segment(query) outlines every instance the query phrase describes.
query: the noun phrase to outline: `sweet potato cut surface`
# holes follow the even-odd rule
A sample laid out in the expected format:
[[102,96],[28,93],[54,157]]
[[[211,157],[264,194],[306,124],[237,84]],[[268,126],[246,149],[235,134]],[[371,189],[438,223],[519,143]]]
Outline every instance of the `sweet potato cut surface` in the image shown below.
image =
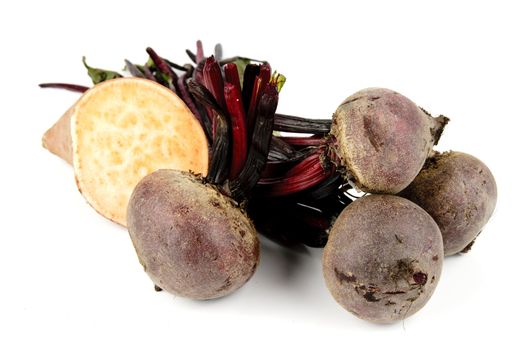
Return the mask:
[[[126,210],[129,198],[136,184],[145,176],[159,169],[169,169],[190,170],[196,173],[206,174],[208,165],[208,150],[207,141],[201,126],[186,106],[173,92],[157,83],[148,80],[135,78],[121,78],[102,83],[87,91],[72,108],[64,115],[63,119],[70,118],[71,157],[78,187],[90,205],[105,217],[126,227]],[[59,132],[67,121],[61,120],[43,136],[44,147],[68,161],[65,132]],[[54,134],[61,139],[52,139]]]

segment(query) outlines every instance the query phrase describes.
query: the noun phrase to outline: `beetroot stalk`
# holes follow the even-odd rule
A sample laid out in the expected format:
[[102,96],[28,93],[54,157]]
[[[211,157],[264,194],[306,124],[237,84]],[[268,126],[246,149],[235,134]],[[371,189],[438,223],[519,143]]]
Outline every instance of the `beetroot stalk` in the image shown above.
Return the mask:
[[223,52],[222,45],[219,43],[217,43],[214,48],[214,53],[215,59],[219,62],[221,61],[223,56]]
[[204,85],[212,94],[219,105],[223,110],[226,108],[224,97],[224,84],[220,68],[215,59],[214,56],[209,56],[205,61],[203,72]]
[[257,183],[266,163],[267,158],[272,135],[274,116],[278,101],[278,92],[275,84],[271,82],[266,88],[262,94],[259,105],[257,109],[257,115],[253,132],[251,133],[252,137],[246,162],[244,167],[238,177],[229,183],[229,188],[232,198],[237,199],[246,198],[252,189]]
[[229,63],[223,66],[224,71],[225,81],[233,85],[238,91],[242,91],[239,76],[237,65],[234,63]]
[[208,142],[212,143],[212,135],[211,124],[209,119],[205,110],[200,111],[193,100],[187,88],[186,81],[188,73],[186,72],[177,79],[177,86],[180,96],[185,103],[199,121],[207,137]]
[[145,78],[145,76],[143,72],[138,68],[139,67],[128,60],[126,59],[123,61],[125,61],[126,69],[129,71],[132,76],[141,78]]
[[226,83],[224,89],[224,95],[228,111],[230,115],[232,132],[232,144],[233,150],[229,178],[232,179],[236,178],[239,174],[244,166],[247,155],[247,136],[246,119],[243,106],[242,105],[242,98],[241,91],[234,84]]
[[249,104],[248,107],[247,121],[248,127],[248,131],[250,134],[253,130],[255,122],[255,115],[258,104],[261,94],[265,89],[270,80],[271,74],[271,69],[269,64],[264,64],[259,67],[259,72],[257,76],[254,81]]
[[243,105],[247,108],[249,108],[250,104],[255,81],[260,71],[260,66],[255,64],[248,64],[245,68],[243,79],[242,96],[243,94]]
[[275,119],[275,125],[274,130],[278,131],[300,133],[323,134],[329,133],[331,128],[332,120],[326,119],[309,119],[293,116],[282,114],[276,114]]
[[196,63],[200,63],[204,58],[205,57],[204,54],[203,46],[201,40],[197,40],[196,45],[197,49],[196,54]]
[[325,169],[319,159],[320,155],[320,152],[316,152],[303,160],[286,173],[283,177],[275,179],[270,178],[262,179],[258,182],[262,189],[261,191],[266,196],[270,196],[274,197],[281,196],[285,196],[300,192],[322,182],[327,179],[332,175],[334,170],[333,168]]
[[164,74],[168,77],[167,81],[169,89],[177,93],[177,78],[178,78],[176,74],[166,62],[163,58],[161,58],[150,46],[146,50],[152,60],[157,68],[160,72],[160,73]]
[[197,59],[196,54],[191,51],[188,49],[185,50],[185,51],[188,56],[193,63],[197,64]]
[[227,119],[223,114],[216,112],[214,126],[215,124],[215,136],[213,141],[210,167],[206,179],[213,184],[223,184],[226,179],[227,179],[230,168],[229,164],[230,162],[230,130]]
[[38,87],[45,88],[50,88],[63,89],[69,91],[82,93],[88,90],[90,88],[85,86],[73,84],[63,83],[42,83],[38,85],[40,86]]
[[142,68],[143,71],[146,78],[153,81],[157,81],[154,75],[151,71],[148,66],[144,65]]
[[284,137],[286,136],[280,137],[282,141],[292,146],[306,147],[307,146],[320,146],[323,142],[323,137],[318,135],[314,135],[310,137]]
[[271,144],[270,145],[270,149],[269,160],[279,160],[286,161],[294,157],[296,152],[294,148],[286,142],[279,137],[275,136],[272,136]]

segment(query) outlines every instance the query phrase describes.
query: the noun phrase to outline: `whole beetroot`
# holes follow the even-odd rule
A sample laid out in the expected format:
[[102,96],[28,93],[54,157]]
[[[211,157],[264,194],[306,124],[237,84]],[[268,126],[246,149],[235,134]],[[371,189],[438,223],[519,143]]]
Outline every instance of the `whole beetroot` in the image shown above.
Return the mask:
[[370,195],[359,199],[346,207],[339,216],[331,230],[323,257],[323,269],[326,285],[337,302],[350,312],[363,319],[379,323],[389,323],[403,319],[415,313],[425,305],[434,291],[440,277],[443,261],[443,245],[438,226],[426,212],[415,204],[403,198],[390,195]]
[[331,132],[335,140],[334,148],[338,163],[343,167],[349,178],[353,178],[360,189],[367,192],[396,194],[410,184],[420,171],[431,151],[433,146],[437,143],[445,125],[449,120],[443,116],[434,118],[403,95],[391,90],[382,88],[369,88],[360,91],[347,98],[337,109],[333,117]]
[[443,237],[445,256],[468,251],[475,239],[491,216],[495,208],[497,199],[497,188],[495,180],[489,168],[478,159],[468,154],[457,152],[447,152],[442,154],[437,153],[428,160],[424,168],[411,184],[400,194],[419,205],[432,216],[440,228]]
[[174,170],[159,170],[142,179],[136,187],[130,199],[127,214],[128,230],[140,262],[156,286],[176,295],[197,299],[207,299],[216,298],[229,294],[245,284],[255,271],[259,258],[259,244],[254,226],[232,199],[219,193],[214,186],[204,183],[202,178],[191,173]]

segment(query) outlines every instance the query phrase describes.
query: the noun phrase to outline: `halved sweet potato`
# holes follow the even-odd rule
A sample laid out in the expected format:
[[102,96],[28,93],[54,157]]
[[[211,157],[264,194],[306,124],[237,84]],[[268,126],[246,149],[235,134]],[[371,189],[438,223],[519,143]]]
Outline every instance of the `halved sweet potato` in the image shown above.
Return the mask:
[[78,188],[90,205],[105,217],[126,227],[126,211],[129,198],[136,184],[145,176],[159,169],[169,169],[190,170],[196,173],[206,174],[208,166],[208,149],[206,137],[199,123],[184,103],[178,96],[168,89],[152,81],[136,78],[120,78],[101,83],[86,92],[43,137],[43,146],[73,165]]

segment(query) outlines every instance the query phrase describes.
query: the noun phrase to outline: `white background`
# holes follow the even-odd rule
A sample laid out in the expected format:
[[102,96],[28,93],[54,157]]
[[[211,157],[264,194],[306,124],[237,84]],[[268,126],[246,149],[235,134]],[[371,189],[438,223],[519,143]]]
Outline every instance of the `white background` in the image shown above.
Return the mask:
[[[273,1],[227,3],[195,1],[156,3],[152,1],[114,3],[109,1],[13,1],[3,5],[0,14],[0,147],[1,156],[0,297],[0,349],[114,349],[265,348],[359,348],[414,349],[492,346],[523,347],[524,282],[523,175],[523,157],[525,57],[524,51],[525,13],[517,1],[472,2],[440,1],[424,6],[421,1],[297,2]],[[399,91],[435,114],[443,113],[452,118],[438,148],[460,150],[481,158],[493,171],[499,186],[499,202],[493,217],[468,255],[446,259],[439,287],[426,307],[406,321],[383,327],[361,321],[339,307],[325,288],[321,272],[321,250],[289,251],[264,240],[260,267],[248,285],[227,298],[200,303],[156,292],[139,264],[126,231],[96,214],[77,191],[70,167],[40,147],[41,134],[78,98],[74,93],[38,89],[39,82],[57,81],[89,84],[80,58],[85,54],[92,65],[120,69],[125,57],[140,64],[146,59],[145,47],[152,46],[158,53],[178,62],[187,62],[183,49],[194,48],[195,39],[202,39],[208,54],[216,42],[222,42],[226,56],[239,54],[268,60],[289,78],[281,94],[279,112],[315,117],[329,117],[343,99],[363,87],[382,86]]]

